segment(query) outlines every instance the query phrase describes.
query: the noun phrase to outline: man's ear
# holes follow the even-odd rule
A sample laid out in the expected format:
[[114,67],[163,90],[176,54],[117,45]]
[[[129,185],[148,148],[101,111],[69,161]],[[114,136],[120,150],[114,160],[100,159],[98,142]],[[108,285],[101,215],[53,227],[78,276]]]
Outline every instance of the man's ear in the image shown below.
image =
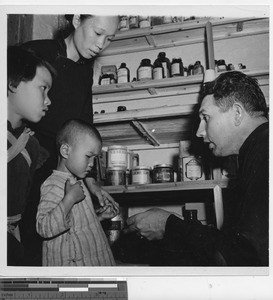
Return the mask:
[[80,15],[73,15],[72,23],[75,29],[77,29],[79,26],[81,22]]
[[233,104],[234,118],[234,122],[235,126],[239,126],[241,123],[244,117],[245,113],[245,111],[243,107],[240,103],[235,103]]
[[13,86],[10,82],[8,85],[8,91],[13,92],[11,93],[16,93],[17,89],[17,87]]
[[68,156],[70,147],[69,146],[66,142],[65,144],[62,144],[60,148],[60,154],[63,158],[67,158]]

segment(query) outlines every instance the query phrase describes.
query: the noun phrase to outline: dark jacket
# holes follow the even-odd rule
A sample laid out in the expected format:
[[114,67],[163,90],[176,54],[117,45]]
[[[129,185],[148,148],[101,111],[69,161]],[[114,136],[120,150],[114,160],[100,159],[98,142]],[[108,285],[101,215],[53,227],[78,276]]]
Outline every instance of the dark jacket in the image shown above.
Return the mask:
[[269,123],[264,123],[254,130],[245,141],[240,150],[238,158],[239,162],[238,179],[236,186],[232,186],[232,193],[233,199],[227,200],[227,210],[225,210],[225,222],[221,231],[217,229],[206,226],[196,223],[188,223],[172,215],[167,219],[164,242],[169,251],[185,253],[189,256],[193,265],[202,265],[213,266],[217,265],[240,266],[268,266],[269,262],[269,254],[268,250],[269,244]]

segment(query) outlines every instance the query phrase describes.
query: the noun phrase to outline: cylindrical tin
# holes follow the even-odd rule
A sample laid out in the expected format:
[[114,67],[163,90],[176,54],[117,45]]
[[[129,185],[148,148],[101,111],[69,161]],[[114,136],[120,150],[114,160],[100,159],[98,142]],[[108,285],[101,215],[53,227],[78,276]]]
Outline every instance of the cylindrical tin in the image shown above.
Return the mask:
[[150,171],[151,173],[151,168],[150,168],[146,166],[138,166],[134,168],[133,168],[131,172],[132,185],[133,184],[147,184],[151,182]]
[[153,171],[153,183],[157,183],[172,182],[174,181],[174,173],[173,166],[169,164],[157,164],[159,165],[155,165]]
[[126,183],[126,169],[123,167],[108,167],[106,170],[106,181],[107,185],[117,186],[118,185],[125,185]]
[[127,147],[125,146],[117,145],[113,145],[108,147],[108,151],[107,156],[108,160],[107,161],[107,166],[110,167],[115,167],[117,166],[126,168],[127,164]]

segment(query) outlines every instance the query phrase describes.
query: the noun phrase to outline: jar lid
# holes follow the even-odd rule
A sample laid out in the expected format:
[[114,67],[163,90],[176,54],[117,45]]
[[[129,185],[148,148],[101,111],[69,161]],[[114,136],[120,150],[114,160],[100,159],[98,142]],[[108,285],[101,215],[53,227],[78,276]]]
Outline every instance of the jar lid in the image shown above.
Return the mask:
[[154,170],[156,168],[160,168],[164,167],[167,168],[165,167],[169,168],[173,168],[173,165],[169,164],[158,164],[154,166]]
[[151,170],[151,167],[145,166],[137,166],[132,169],[133,170]]
[[114,166],[110,167],[107,167],[106,171],[124,171],[125,172],[126,171],[126,167],[118,166]]
[[108,151],[110,149],[119,149],[119,148],[127,150],[127,147],[126,146],[118,145],[112,145],[108,147]]
[[146,64],[150,64],[151,62],[151,60],[147,58],[144,59],[143,58],[141,62]]

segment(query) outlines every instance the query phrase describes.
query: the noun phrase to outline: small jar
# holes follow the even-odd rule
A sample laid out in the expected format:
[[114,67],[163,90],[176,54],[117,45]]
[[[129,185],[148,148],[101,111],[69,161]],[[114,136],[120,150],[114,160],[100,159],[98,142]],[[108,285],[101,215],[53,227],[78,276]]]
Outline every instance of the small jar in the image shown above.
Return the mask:
[[139,23],[138,16],[130,16],[129,19],[129,28],[132,29],[137,28],[139,27]]
[[139,81],[144,80],[152,79],[152,75],[153,67],[151,64],[151,60],[146,58],[144,59],[142,59],[141,63],[138,69],[137,70],[137,76]]
[[99,83],[99,85],[107,85],[116,83],[115,78],[113,74],[102,74],[104,75],[100,76]]
[[166,57],[166,53],[164,52],[159,52],[159,53],[156,60],[155,59],[154,65],[158,63],[162,65],[164,71],[163,74],[163,78],[168,78],[170,77],[171,69],[171,64],[170,60]]
[[149,16],[139,16],[139,28],[146,28],[151,26],[151,20]]
[[125,15],[124,16],[120,16],[119,19],[119,29],[120,31],[124,31],[129,29],[129,17]]
[[170,182],[174,182],[174,173],[173,166],[169,164],[157,164],[159,165],[155,165],[153,169],[153,183],[161,183]]
[[193,75],[199,75],[204,74],[204,67],[202,66],[200,61],[196,61],[193,68]]
[[171,77],[183,76],[183,64],[181,58],[173,58],[171,66]]
[[120,185],[125,185],[126,183],[126,170],[124,167],[120,167],[117,166],[113,167],[108,167],[106,170],[106,181],[107,185],[115,186]]
[[131,180],[132,184],[147,184],[151,182],[151,178],[150,174],[151,172],[151,168],[146,166],[136,166],[138,167],[134,167],[131,172]]
[[118,70],[117,71],[117,82],[120,83],[126,83],[130,82],[130,70],[126,67],[126,63],[122,62]]
[[217,72],[223,72],[227,71],[227,67],[225,61],[226,60],[221,59],[217,61]]
[[108,147],[107,158],[107,166],[110,167],[121,167],[126,168],[127,162],[127,147],[125,146],[117,145],[113,145]]

